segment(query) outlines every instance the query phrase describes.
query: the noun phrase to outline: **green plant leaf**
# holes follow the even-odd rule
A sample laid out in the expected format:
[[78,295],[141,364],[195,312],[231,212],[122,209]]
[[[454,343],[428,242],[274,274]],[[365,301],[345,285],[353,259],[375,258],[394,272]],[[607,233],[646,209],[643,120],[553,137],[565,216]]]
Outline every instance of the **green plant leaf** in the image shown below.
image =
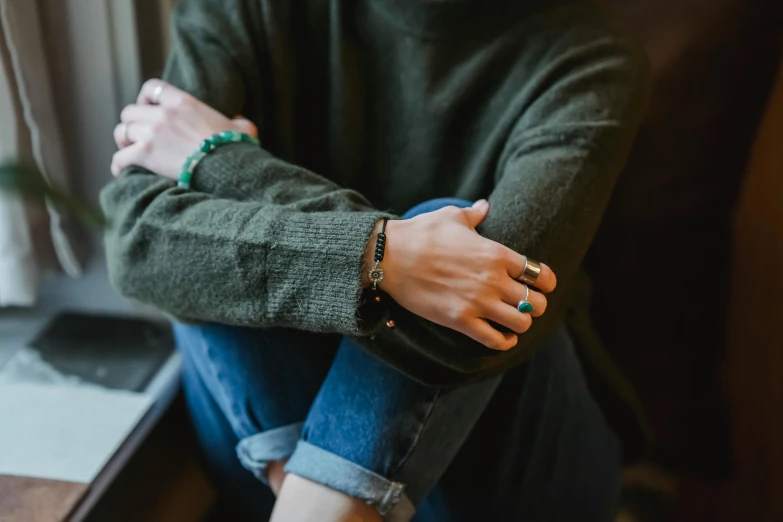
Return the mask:
[[104,227],[109,223],[99,208],[87,201],[70,195],[63,190],[48,183],[37,169],[27,166],[13,163],[0,165],[0,189],[14,193],[23,198],[40,201],[47,200],[56,207],[70,213],[90,225]]

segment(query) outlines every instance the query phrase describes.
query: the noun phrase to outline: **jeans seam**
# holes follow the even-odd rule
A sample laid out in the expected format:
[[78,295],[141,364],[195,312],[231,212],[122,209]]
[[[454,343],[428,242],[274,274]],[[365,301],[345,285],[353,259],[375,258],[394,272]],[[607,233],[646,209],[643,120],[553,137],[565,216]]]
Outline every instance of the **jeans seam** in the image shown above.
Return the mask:
[[408,460],[416,447],[421,437],[425,427],[432,414],[435,406],[441,395],[442,389],[438,389],[435,394],[421,421],[416,434],[408,450],[397,465],[389,471],[389,477],[391,477],[398,473],[399,471]]

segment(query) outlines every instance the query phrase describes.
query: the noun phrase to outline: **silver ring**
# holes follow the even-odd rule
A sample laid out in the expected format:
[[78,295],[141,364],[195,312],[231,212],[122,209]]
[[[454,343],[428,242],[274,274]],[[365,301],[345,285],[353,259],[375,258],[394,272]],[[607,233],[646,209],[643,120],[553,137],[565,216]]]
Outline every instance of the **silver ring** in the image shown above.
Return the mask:
[[534,308],[532,304],[528,301],[529,295],[529,289],[527,285],[524,285],[526,290],[526,294],[524,299],[520,300],[517,305],[518,310],[523,313],[528,313],[532,312]]
[[522,281],[529,284],[534,284],[538,278],[541,272],[541,264],[525,256],[525,262],[524,267],[522,273],[519,278]]
[[151,100],[153,105],[158,105],[160,102],[161,95],[165,87],[165,83],[160,83],[155,89],[153,92]]
[[126,143],[130,143],[129,134],[129,123],[123,123],[123,127],[124,131],[123,136],[123,141]]

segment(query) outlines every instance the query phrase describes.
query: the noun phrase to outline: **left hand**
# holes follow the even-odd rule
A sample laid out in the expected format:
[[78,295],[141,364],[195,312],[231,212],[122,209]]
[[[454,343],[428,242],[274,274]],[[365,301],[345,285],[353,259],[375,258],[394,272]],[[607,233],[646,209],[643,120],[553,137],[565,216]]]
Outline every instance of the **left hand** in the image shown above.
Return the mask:
[[[120,150],[114,154],[111,169],[113,175],[118,176],[126,167],[139,166],[163,176],[176,180],[188,156],[199,148],[203,140],[216,133],[228,130],[236,130],[257,137],[257,129],[253,123],[244,118],[230,119],[187,93],[161,80],[148,80],[143,86],[136,104],[126,106],[121,113],[121,123],[114,128],[114,139]],[[159,99],[155,100],[156,89]]]

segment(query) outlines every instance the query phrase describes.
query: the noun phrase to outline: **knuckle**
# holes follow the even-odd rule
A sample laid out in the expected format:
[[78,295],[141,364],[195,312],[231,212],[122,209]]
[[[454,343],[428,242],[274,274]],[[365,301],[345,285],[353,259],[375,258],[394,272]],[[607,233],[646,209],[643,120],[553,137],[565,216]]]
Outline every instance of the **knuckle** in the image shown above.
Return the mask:
[[475,255],[481,264],[484,266],[490,267],[494,269],[496,266],[497,257],[495,254],[495,250],[491,244],[487,244],[487,242],[482,242],[482,245],[475,251]]
[[463,323],[467,321],[472,315],[472,307],[465,305],[460,306],[455,306],[452,310],[451,319],[458,323]]
[[258,130],[256,125],[252,122],[248,120],[246,120],[245,128],[245,132],[250,135],[254,137],[258,137]]
[[500,283],[500,274],[496,270],[492,269],[488,269],[479,274],[479,278],[482,284],[489,287],[497,287]]
[[185,93],[179,93],[174,103],[174,106],[183,109],[188,109],[192,107],[195,103],[195,99],[191,96]]
[[175,107],[164,107],[161,112],[161,115],[164,121],[175,119],[179,115],[179,110]]
[[154,141],[152,140],[146,140],[140,143],[140,151],[145,154],[149,154],[152,153],[154,145]]
[[487,303],[491,301],[491,296],[483,288],[479,288],[469,296],[468,300],[469,306],[469,312],[473,315],[479,315],[478,311],[487,310]]
[[502,246],[494,242],[488,241],[482,253],[486,262],[496,269],[504,266],[504,250]]
[[495,245],[495,255],[497,258],[497,262],[499,266],[502,266],[504,271],[507,271],[508,266],[513,263],[515,253],[514,251],[502,245],[498,244],[499,245]]
[[452,206],[448,206],[442,208],[438,210],[444,217],[449,218],[453,218],[458,212],[457,208]]
[[481,276],[481,280],[484,285],[484,294],[487,299],[495,299],[503,294],[507,291],[503,288],[504,284],[504,279],[507,277],[505,273],[498,270],[488,270]]

